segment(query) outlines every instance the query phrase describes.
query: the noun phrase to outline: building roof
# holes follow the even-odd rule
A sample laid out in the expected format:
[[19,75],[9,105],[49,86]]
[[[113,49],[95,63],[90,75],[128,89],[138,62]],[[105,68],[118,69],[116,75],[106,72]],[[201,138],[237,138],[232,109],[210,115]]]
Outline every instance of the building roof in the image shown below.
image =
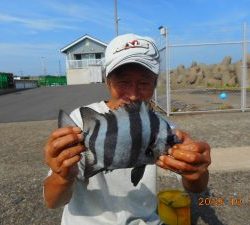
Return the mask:
[[102,45],[106,47],[107,47],[107,44],[106,43],[99,40],[90,36],[91,35],[86,34],[85,35],[72,42],[66,46],[64,47],[60,50],[62,53],[66,53],[67,50],[73,46],[86,39],[89,39]]

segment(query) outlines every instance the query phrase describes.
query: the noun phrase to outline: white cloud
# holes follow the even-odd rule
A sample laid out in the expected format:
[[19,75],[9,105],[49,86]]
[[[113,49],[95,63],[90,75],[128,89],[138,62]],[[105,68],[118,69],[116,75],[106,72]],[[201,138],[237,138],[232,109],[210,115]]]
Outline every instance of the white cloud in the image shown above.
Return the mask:
[[51,19],[45,19],[27,18],[14,16],[7,14],[0,13],[0,23],[18,23],[30,28],[38,30],[44,30],[63,29],[76,29],[78,28],[70,25],[63,24],[63,22],[62,21],[58,21]]
[[52,53],[58,53],[59,55],[59,50],[61,46],[58,44],[54,44],[48,43],[50,44],[38,43],[34,44],[20,43],[0,43],[0,50],[1,54],[9,57],[10,56],[18,56],[27,57],[38,56],[47,53],[45,54]]
[[[16,44],[8,43],[0,43],[0,50],[1,54],[5,56],[5,57],[0,58],[0,67],[3,71],[10,72],[20,75],[20,70],[24,74],[31,74],[36,75],[43,74],[43,64],[42,60],[45,60],[47,70],[49,74],[58,74],[58,63],[60,59],[63,72],[65,69],[65,64],[63,55],[59,52],[60,46],[56,43],[53,44],[49,43],[38,43],[34,44],[22,43],[14,43]],[[44,59],[41,58],[44,57]]]
[[232,9],[233,10],[230,10],[220,13],[220,15],[216,17],[213,18],[215,19],[210,19],[206,21],[208,22],[198,22],[197,25],[192,25],[195,26],[208,26],[212,27],[221,26],[233,26],[234,24],[238,24],[245,20],[249,15],[248,11],[246,11],[243,9],[239,11],[240,10],[236,10]]
[[71,3],[63,4],[63,3],[59,1],[55,2],[49,1],[51,2],[46,2],[46,5],[50,7],[50,9],[51,9],[60,14],[69,20],[74,20],[80,22],[91,22],[101,26],[109,28],[113,28],[113,8],[107,8],[109,7],[105,4],[100,4],[100,2],[97,2],[89,1],[88,4],[77,4]]

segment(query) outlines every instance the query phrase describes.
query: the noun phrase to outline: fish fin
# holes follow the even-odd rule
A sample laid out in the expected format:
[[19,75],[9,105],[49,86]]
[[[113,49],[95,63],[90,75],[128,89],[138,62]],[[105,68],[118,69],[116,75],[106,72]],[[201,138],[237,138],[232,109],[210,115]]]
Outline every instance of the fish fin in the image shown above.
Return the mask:
[[92,118],[97,116],[101,114],[91,108],[87,107],[81,107],[80,110],[81,115],[83,115],[85,119],[86,118]]
[[109,173],[113,171],[113,169],[105,169],[105,174]]
[[83,127],[84,129],[85,125],[89,122],[87,121],[94,120],[100,118],[100,116],[104,116],[103,115],[88,107],[82,107],[80,108],[80,112],[82,119]]
[[178,144],[182,143],[182,142],[175,133],[173,129],[172,129],[170,124],[167,120],[166,122],[167,126],[167,131],[169,134],[167,137],[167,144],[171,147],[176,144]]
[[77,126],[76,124],[70,116],[64,111],[60,109],[59,111],[58,122],[58,126],[59,128],[69,126]]
[[148,157],[154,157],[154,154],[152,148],[149,146],[145,151],[145,155]]
[[144,165],[142,166],[133,168],[131,172],[131,182],[132,182],[134,186],[136,186],[142,178],[145,171],[145,169],[146,165]]
[[84,171],[84,176],[85,178],[89,178],[101,172],[106,170],[106,168],[101,168],[95,164],[96,165],[86,167]]

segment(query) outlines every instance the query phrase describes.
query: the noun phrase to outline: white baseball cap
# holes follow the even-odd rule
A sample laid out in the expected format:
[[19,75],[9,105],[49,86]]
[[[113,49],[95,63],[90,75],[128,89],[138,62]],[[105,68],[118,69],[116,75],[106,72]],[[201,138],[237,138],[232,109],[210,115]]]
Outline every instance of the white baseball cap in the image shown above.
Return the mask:
[[106,77],[115,69],[122,65],[130,63],[136,63],[140,64],[150,70],[157,75],[159,74],[159,52],[153,39],[147,37],[143,37],[133,34],[127,34],[118,36],[111,41],[108,45],[106,49],[105,55],[105,59]]

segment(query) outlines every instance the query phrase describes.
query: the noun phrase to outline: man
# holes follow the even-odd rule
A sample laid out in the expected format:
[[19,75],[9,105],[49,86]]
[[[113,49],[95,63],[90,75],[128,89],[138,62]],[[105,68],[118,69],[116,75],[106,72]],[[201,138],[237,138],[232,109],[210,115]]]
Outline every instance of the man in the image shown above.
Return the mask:
[[[125,169],[115,170],[109,173],[100,173],[92,177],[87,181],[82,179],[78,171],[78,163],[81,159],[81,154],[86,148],[79,143],[84,139],[81,133],[82,119],[78,108],[72,112],[70,116],[80,128],[75,127],[61,128],[54,131],[50,136],[45,147],[45,159],[47,164],[51,170],[44,182],[44,196],[47,207],[54,208],[65,205],[62,220],[62,225],[79,224],[86,224],[90,225],[103,224],[124,224],[137,225],[150,224],[162,224],[156,212],[156,165],[146,165],[145,174],[139,183],[135,188],[130,182],[131,169]],[[105,59],[107,86],[111,96],[109,100],[91,104],[89,107],[100,113],[107,113],[110,109],[114,110],[124,105],[138,100],[145,101],[150,101],[156,85],[159,71],[159,53],[152,39],[131,34],[125,34],[117,37],[111,41],[106,50]],[[185,132],[177,131],[177,134],[183,143],[173,146],[169,155],[161,156],[156,163],[160,167],[174,171],[181,174],[184,187],[188,190],[195,192],[203,190],[207,186],[208,178],[208,166],[210,163],[210,146],[206,143],[193,141]]]

